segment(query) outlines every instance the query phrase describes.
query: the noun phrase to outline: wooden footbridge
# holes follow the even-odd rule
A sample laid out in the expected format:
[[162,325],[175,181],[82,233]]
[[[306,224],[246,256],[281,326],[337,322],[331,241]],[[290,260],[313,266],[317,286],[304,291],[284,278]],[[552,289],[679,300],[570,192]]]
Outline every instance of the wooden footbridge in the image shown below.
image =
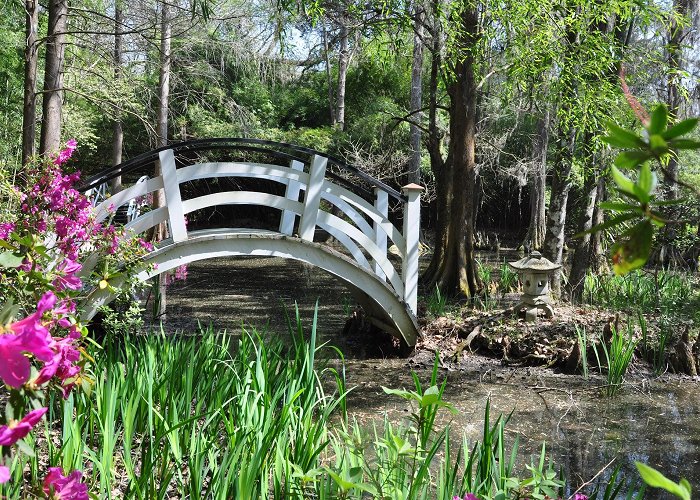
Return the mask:
[[[155,250],[144,257],[139,278],[145,280],[189,262],[226,256],[264,256],[294,259],[321,268],[342,280],[372,322],[412,346],[418,337],[416,320],[421,186],[407,185],[400,192],[339,160],[310,149],[281,143],[247,139],[211,139],[179,143],[141,155],[92,177],[82,186],[83,190],[96,189],[118,176],[132,185],[96,204],[96,218],[103,221],[115,210],[162,190],[166,202],[164,206],[132,216],[126,225],[129,237],[140,235],[162,223],[167,223],[169,238],[160,242]],[[99,307],[115,298],[108,289],[94,289],[82,306],[87,318],[93,317]],[[272,217],[236,217],[240,212],[279,214]],[[154,174],[156,161],[160,163],[160,175],[135,182],[143,174]],[[218,220],[216,227],[208,227],[197,221]],[[211,286],[236,286],[229,283],[218,283]]]

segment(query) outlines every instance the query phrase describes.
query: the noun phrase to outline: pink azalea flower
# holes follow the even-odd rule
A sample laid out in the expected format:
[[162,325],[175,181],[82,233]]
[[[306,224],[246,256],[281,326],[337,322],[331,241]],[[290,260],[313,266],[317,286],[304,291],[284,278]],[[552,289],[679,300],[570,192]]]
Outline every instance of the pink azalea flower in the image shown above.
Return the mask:
[[28,380],[30,373],[30,363],[24,353],[29,352],[42,361],[51,361],[55,354],[51,347],[53,340],[49,332],[42,323],[43,314],[55,305],[56,297],[52,292],[47,292],[38,303],[36,312],[25,318],[10,325],[9,329],[10,333],[0,335],[0,358],[5,361],[0,365],[0,379],[9,386],[19,388]]
[[21,439],[25,437],[42,417],[47,412],[48,408],[42,408],[29,412],[20,422],[12,421],[7,425],[0,426],[0,446],[11,446]]
[[66,259],[56,267],[56,271],[62,274],[54,279],[53,284],[57,291],[62,291],[66,289],[77,290],[82,287],[82,283],[81,279],[74,275],[83,267],[76,262],[70,259]]
[[82,472],[76,469],[67,476],[63,476],[61,467],[51,467],[43,482],[43,491],[50,499],[71,500],[88,500],[87,486],[81,482]]
[[[74,347],[75,341],[81,338],[80,332],[73,330],[68,337],[61,339],[55,339],[52,347],[55,353],[52,360],[48,361],[41,370],[34,382],[37,385],[41,385],[47,382],[56,375],[63,382],[74,377],[79,373],[81,368],[74,363],[80,360],[80,351]],[[68,384],[63,387],[63,392],[64,398],[67,397],[73,384]]]
[[0,484],[6,483],[11,478],[9,469],[5,466],[0,466]]
[[15,230],[15,224],[13,223],[1,223],[0,226],[0,239],[5,240],[9,237],[10,233]]

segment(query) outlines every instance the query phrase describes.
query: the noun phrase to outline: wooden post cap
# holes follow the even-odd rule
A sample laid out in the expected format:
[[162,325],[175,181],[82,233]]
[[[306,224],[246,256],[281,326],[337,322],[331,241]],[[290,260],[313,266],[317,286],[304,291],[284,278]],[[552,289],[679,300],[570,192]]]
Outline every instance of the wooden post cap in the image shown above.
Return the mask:
[[419,192],[425,191],[425,188],[415,183],[411,183],[407,185],[406,185],[401,188],[402,192],[409,191],[421,191]]

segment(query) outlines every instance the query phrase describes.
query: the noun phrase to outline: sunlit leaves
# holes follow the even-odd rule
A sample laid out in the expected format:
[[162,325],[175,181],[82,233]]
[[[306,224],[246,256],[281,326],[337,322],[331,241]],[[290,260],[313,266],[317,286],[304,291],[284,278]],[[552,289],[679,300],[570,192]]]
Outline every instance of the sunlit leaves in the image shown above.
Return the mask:
[[[610,250],[614,269],[617,274],[624,274],[643,265],[647,262],[653,239],[655,226],[662,227],[668,222],[655,208],[675,204],[682,200],[667,200],[663,202],[656,202],[654,193],[658,182],[657,175],[651,168],[650,160],[655,159],[662,165],[676,150],[687,149],[700,149],[700,142],[682,137],[694,130],[698,123],[698,119],[688,119],[669,127],[669,115],[665,104],[660,104],[652,111],[650,119],[641,135],[612,123],[608,123],[608,135],[600,139],[613,147],[625,149],[617,157],[610,171],[617,190],[626,201],[621,202],[611,201],[601,203],[600,207],[604,210],[616,212],[616,216],[582,234],[616,228],[625,230]],[[627,176],[621,170],[637,169],[636,179]]]
[[677,483],[667,478],[661,473],[655,469],[638,461],[635,464],[644,482],[650,486],[663,489],[684,500],[690,500],[692,491],[691,486],[686,479],[681,479],[679,483]]
[[653,236],[653,224],[648,220],[644,220],[623,233],[622,239],[617,241],[613,246],[611,250],[611,258],[613,263],[613,267],[616,274],[625,274],[644,265],[648,259]]

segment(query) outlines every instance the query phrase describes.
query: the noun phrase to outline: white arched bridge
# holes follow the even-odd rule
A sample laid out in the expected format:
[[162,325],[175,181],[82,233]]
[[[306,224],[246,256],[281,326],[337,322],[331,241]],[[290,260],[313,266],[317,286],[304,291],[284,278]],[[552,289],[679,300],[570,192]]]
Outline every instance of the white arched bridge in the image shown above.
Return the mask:
[[[139,277],[144,280],[193,261],[226,256],[268,256],[298,260],[323,269],[344,282],[371,322],[413,347],[418,335],[416,320],[421,186],[405,185],[400,192],[338,160],[307,148],[260,140],[242,139],[210,139],[179,143],[144,154],[94,176],[82,186],[83,190],[96,189],[117,176],[134,183],[95,206],[97,220],[104,220],[121,207],[129,206],[162,190],[166,205],[128,218],[126,225],[129,238],[145,233],[161,223],[167,223],[169,238],[160,242],[155,250],[144,257]],[[98,307],[114,299],[108,289],[94,289],[82,306],[86,318],[92,318]],[[156,162],[160,163],[160,175],[135,181],[143,173],[154,173]],[[212,286],[233,286],[223,283]]]

